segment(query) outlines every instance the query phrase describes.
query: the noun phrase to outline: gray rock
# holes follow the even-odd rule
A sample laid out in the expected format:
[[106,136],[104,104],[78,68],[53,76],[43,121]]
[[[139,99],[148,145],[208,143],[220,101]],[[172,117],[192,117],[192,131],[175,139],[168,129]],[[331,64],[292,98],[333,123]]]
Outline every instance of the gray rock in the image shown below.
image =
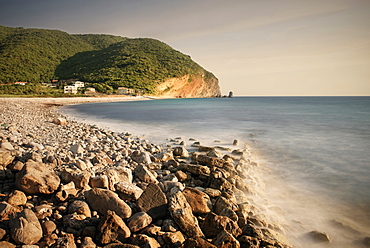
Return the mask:
[[148,213],[154,220],[162,218],[166,215],[167,209],[167,199],[165,195],[159,186],[156,184],[151,183],[148,186],[137,201],[137,206],[140,210],[140,211]]
[[169,201],[168,208],[171,215],[174,220],[183,231],[187,235],[191,237],[203,236],[203,233],[198,224],[197,218],[193,215],[191,206],[187,201],[183,193],[177,188],[173,188],[170,193],[169,197]]
[[13,240],[18,244],[32,245],[38,242],[41,238],[43,234],[41,225],[39,222],[35,213],[29,209],[25,209],[21,212],[16,214],[10,219],[9,223],[10,233]]
[[106,189],[95,188],[93,189],[85,192],[85,196],[87,201],[92,208],[93,209],[105,215],[110,210],[114,211],[117,215],[124,219],[130,217],[132,213],[132,211],[130,207],[121,199],[119,197],[117,194],[111,191]]
[[47,168],[43,163],[39,163],[30,161],[25,164],[20,172],[16,174],[16,179],[15,183],[18,188],[19,189],[29,194],[50,194],[54,192],[59,186],[60,182],[60,178],[52,171]]
[[136,232],[150,225],[152,221],[152,220],[151,216],[144,212],[138,212],[133,215],[127,220],[127,224],[131,231],[132,232]]

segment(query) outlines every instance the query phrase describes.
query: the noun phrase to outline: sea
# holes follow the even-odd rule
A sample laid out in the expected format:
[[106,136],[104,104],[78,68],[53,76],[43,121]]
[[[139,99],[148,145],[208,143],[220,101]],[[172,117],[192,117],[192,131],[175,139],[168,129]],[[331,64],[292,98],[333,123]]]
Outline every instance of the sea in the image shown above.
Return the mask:
[[[117,132],[127,132],[144,138],[153,143],[168,147],[175,138],[181,137],[191,150],[192,139],[208,146],[221,146],[232,149],[244,149],[247,157],[254,164],[248,170],[249,175],[248,182],[253,190],[245,196],[257,207],[256,214],[279,227],[294,247],[363,247],[364,237],[370,237],[370,97],[236,97],[232,98],[210,98],[164,99],[70,105],[63,108],[63,112],[70,118]],[[332,239],[331,243],[312,243],[307,234],[312,231],[326,232]],[[234,139],[238,141],[237,147],[233,146]]]

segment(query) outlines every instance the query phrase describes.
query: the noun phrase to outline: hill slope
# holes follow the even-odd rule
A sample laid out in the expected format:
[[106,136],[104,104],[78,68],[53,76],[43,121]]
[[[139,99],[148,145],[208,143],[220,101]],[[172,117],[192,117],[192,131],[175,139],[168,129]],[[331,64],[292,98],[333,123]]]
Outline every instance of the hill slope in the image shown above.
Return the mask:
[[[115,89],[122,86],[143,90],[156,95],[171,94],[171,96],[206,97],[220,95],[220,91],[217,80],[214,75],[208,72],[196,63],[187,55],[175,50],[166,44],[157,40],[141,38],[135,39],[109,35],[72,35],[56,30],[13,28],[0,26],[0,83],[10,83],[18,81],[36,82],[46,82],[56,78],[64,80],[74,78],[93,84],[107,85]],[[187,87],[195,82],[206,85],[211,82],[212,91],[197,90],[183,94],[181,87],[160,87],[169,80],[187,77]]]

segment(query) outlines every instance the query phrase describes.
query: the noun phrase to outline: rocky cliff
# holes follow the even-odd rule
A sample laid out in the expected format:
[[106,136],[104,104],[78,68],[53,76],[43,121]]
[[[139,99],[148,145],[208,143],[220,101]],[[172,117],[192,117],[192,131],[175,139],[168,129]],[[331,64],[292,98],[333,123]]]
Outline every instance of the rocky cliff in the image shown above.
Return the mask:
[[203,73],[200,75],[192,76],[186,75],[182,77],[172,78],[167,80],[156,87],[156,95],[164,97],[192,98],[193,97],[216,97],[221,95],[220,87],[219,86],[218,79],[214,77],[210,78],[206,78]]

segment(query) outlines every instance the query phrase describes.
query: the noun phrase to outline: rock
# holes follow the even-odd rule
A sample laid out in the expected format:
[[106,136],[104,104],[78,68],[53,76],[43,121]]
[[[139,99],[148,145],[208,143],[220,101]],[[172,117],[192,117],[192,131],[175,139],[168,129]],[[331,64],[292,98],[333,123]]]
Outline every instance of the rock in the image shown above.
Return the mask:
[[162,235],[162,237],[166,245],[167,244],[171,246],[169,247],[181,247],[185,240],[185,239],[183,235],[180,231],[176,231],[178,232],[167,232]]
[[7,202],[12,205],[17,206],[21,205],[25,205],[27,201],[27,197],[26,196],[22,191],[16,190],[14,192],[9,195]]
[[127,182],[132,183],[133,179],[132,171],[128,168],[120,166],[117,167],[111,168],[110,168],[102,172],[102,176],[103,175],[107,176],[110,190],[115,190],[114,185],[119,182],[123,181]]
[[240,244],[238,240],[229,233],[225,231],[221,231],[213,240],[213,244],[217,246],[217,247],[226,248],[239,248],[240,246]]
[[183,244],[183,247],[202,248],[217,248],[216,246],[210,243],[204,239],[200,237],[196,237],[192,238],[187,238]]
[[8,150],[14,150],[14,149],[13,145],[9,142],[1,142],[1,144],[0,148]]
[[138,235],[133,235],[132,239],[132,243],[139,246],[139,247],[146,248],[157,248],[161,247],[157,240],[146,235],[142,234],[136,234]]
[[53,207],[51,205],[45,204],[44,204],[34,207],[35,213],[38,219],[44,219],[44,218],[52,216],[53,212]]
[[327,233],[323,232],[316,231],[312,231],[307,234],[307,235],[311,238],[313,242],[318,243],[329,243],[331,242],[331,238],[330,237]]
[[370,247],[370,237],[365,237],[363,240],[363,245],[366,247]]
[[107,176],[105,175],[98,175],[100,176],[91,177],[90,180],[89,185],[93,188],[101,188],[108,189],[109,187],[109,181]]
[[93,241],[91,237],[84,237],[83,241],[80,247],[83,248],[95,248],[97,247],[95,243]]
[[209,176],[211,172],[210,168],[209,167],[200,165],[186,164],[187,165],[182,165],[181,168],[191,173],[196,175],[200,175]]
[[145,190],[141,195],[137,201],[137,206],[140,210],[140,211],[148,213],[154,220],[162,218],[166,215],[167,209],[167,199],[165,195],[157,184],[152,183],[148,185],[148,186]]
[[67,120],[63,118],[57,118],[53,119],[52,123],[56,124],[57,125],[67,125]]
[[63,185],[62,183],[60,186],[60,191],[57,192],[56,195],[55,195],[58,200],[62,202],[66,200],[67,199],[69,195],[75,196],[77,193],[77,189],[76,191],[75,185],[73,181],[72,181],[67,184]]
[[0,148],[0,166],[3,166],[4,168],[11,163],[14,159],[14,157],[10,151],[2,148]]
[[20,212],[22,209],[20,207],[16,206],[14,206],[4,201],[2,202],[0,202],[0,221],[7,220],[9,219],[12,214],[16,212]]
[[158,183],[158,181],[154,175],[145,165],[140,164],[136,166],[135,171],[134,169],[135,176],[144,182],[149,183]]
[[25,164],[20,161],[17,161],[14,165],[10,166],[7,167],[13,171],[18,171],[22,170],[22,169],[24,165]]
[[88,168],[87,164],[83,161],[79,159],[76,161],[76,166],[81,170],[86,170]]
[[139,198],[143,192],[143,190],[135,185],[131,183],[123,181],[119,182],[114,185],[116,191],[121,199],[126,200],[135,200],[139,199]]
[[162,231],[167,232],[175,232],[179,230],[179,229],[178,225],[174,222],[175,221],[171,219],[167,219],[163,221],[162,230]]
[[184,172],[180,170],[177,170],[175,174],[179,181],[182,182],[186,180],[187,178],[188,180],[188,175]]
[[[6,234],[6,231],[4,229],[0,228],[0,239],[1,241]],[[1,247],[1,246],[0,245],[0,247]]]
[[217,236],[220,232],[225,231],[229,233],[235,237],[238,237],[242,232],[237,223],[225,216],[219,216],[212,212],[211,212],[207,214],[205,219],[202,225],[202,229],[204,233],[207,238],[213,238]]
[[16,245],[13,244],[9,242],[5,241],[0,241],[0,247],[3,248],[16,248]]
[[28,145],[33,148],[37,150],[41,150],[40,151],[44,150],[44,146],[42,144],[34,142],[29,142],[29,143]]
[[52,247],[58,248],[62,248],[66,247],[71,248],[77,248],[74,238],[74,235],[70,233],[66,233],[62,232],[60,236],[57,240],[56,245],[55,243]]
[[84,152],[84,148],[79,144],[74,144],[76,145],[72,145],[70,148],[70,150],[73,154],[77,154],[82,155]]
[[89,183],[91,176],[91,174],[90,173],[86,171],[82,171],[82,173],[79,169],[75,168],[77,169],[64,168],[64,169],[60,174],[61,178],[64,183],[68,183],[73,182],[76,188],[83,189],[88,189],[89,187]]
[[187,149],[181,146],[179,147],[175,147],[173,151],[174,156],[180,156],[182,158],[187,158],[189,157],[189,153]]
[[145,164],[150,164],[152,162],[150,156],[150,154],[148,152],[144,151],[135,151],[131,154],[131,158],[136,162],[140,164],[142,163]]
[[23,191],[29,194],[50,194],[54,192],[58,188],[60,183],[60,179],[54,172],[50,170],[42,163],[34,162],[29,160],[23,167],[21,171],[16,174],[16,179],[15,183],[18,188]]
[[85,196],[87,201],[92,208],[93,209],[105,215],[110,210],[114,211],[117,215],[124,219],[130,217],[132,213],[131,209],[123,200],[119,198],[117,194],[111,191],[106,189],[95,188],[93,189],[85,192]]
[[233,211],[237,211],[239,206],[230,199],[226,199],[225,197],[221,196],[219,196],[216,200],[213,207],[213,211],[217,214],[219,215],[223,209],[227,208]]
[[22,212],[15,214],[12,217],[9,222],[10,234],[13,240],[18,244],[32,245],[36,243],[41,239],[42,235],[42,228],[39,222],[35,213],[29,209],[24,209]]
[[113,211],[108,210],[105,218],[99,225],[98,229],[99,231],[98,238],[102,244],[107,244],[116,241],[120,241],[122,242],[127,238],[131,236],[131,234],[130,230],[121,218]]
[[90,209],[88,205],[85,201],[77,200],[75,201],[73,201],[68,207],[68,213],[74,213],[81,214],[89,218],[91,217],[91,213]]
[[131,231],[132,232],[136,232],[150,225],[152,221],[152,220],[151,216],[144,212],[138,212],[133,215],[127,220],[127,224]]
[[200,191],[196,189],[188,187],[186,187],[183,192],[184,196],[185,196],[187,201],[190,205],[194,214],[203,214],[207,213],[211,211],[212,204],[210,200],[210,198],[207,194]]
[[241,248],[242,247],[258,248],[260,247],[260,243],[258,239],[256,238],[244,235],[243,235],[238,238]]
[[47,220],[41,223],[41,224],[44,236],[48,236],[52,234],[56,229],[57,228],[56,224],[53,221]]
[[204,190],[204,194],[205,193],[211,197],[213,198],[217,197],[221,195],[221,191],[216,189],[211,188],[207,188]]
[[233,145],[236,146],[239,144],[238,140],[235,139],[233,142]]
[[198,224],[197,218],[193,215],[191,206],[187,201],[185,195],[176,187],[171,190],[169,197],[169,201],[168,208],[171,215],[174,220],[185,233],[187,235],[191,237],[203,236],[203,233]]
[[238,222],[238,215],[233,211],[229,208],[225,208],[218,214],[221,216],[226,216],[233,220],[233,221]]

